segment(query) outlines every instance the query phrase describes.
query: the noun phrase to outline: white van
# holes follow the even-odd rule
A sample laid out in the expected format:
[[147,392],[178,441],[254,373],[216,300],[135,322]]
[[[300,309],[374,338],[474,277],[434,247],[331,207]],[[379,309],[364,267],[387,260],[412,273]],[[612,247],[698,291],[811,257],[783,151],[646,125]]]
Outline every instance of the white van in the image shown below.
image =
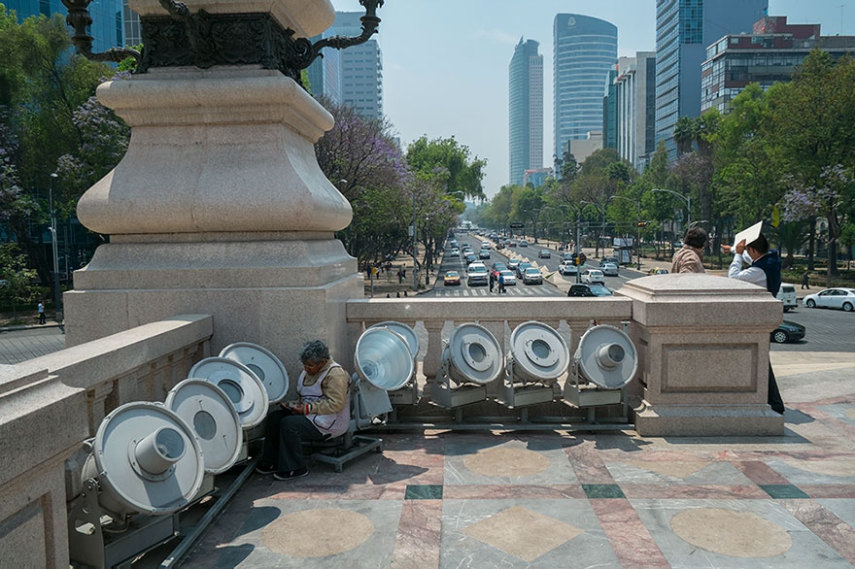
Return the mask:
[[798,304],[796,290],[794,284],[782,283],[776,296],[776,298],[783,301],[783,311],[787,312],[793,308],[797,308]]

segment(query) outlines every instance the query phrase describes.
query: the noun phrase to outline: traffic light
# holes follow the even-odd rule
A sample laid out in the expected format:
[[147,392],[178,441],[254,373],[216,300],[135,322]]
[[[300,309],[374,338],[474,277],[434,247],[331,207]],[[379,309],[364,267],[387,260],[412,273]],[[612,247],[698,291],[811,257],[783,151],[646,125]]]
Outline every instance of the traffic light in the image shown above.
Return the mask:
[[637,227],[646,227],[648,223],[645,221],[641,221],[637,222]]

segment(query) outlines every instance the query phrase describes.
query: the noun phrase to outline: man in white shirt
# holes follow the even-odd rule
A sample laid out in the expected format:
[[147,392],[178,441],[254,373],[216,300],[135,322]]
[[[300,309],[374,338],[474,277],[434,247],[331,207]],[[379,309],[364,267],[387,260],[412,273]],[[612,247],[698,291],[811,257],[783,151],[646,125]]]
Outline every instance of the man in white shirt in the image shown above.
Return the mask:
[[[770,250],[768,240],[761,232],[759,237],[751,243],[746,244],[744,239],[735,245],[733,260],[728,271],[728,277],[755,284],[764,288],[775,297],[781,284],[781,258],[776,250]],[[784,413],[785,408],[777,386],[776,380],[770,363],[769,367],[768,402],[772,409],[780,414]],[[742,269],[744,259],[747,263],[750,258],[750,267]],[[730,253],[732,247],[722,246],[725,252]],[[747,254],[748,259],[744,258],[743,254]]]

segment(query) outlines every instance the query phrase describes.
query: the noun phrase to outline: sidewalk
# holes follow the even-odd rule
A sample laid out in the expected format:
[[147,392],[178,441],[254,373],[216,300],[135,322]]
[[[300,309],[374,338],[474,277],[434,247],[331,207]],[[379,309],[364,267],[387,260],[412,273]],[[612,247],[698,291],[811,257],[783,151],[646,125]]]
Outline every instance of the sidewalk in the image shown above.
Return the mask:
[[[185,567],[338,569],[346,566],[402,569],[610,567],[628,569],[762,569],[839,569],[855,567],[855,435],[854,354],[786,354],[790,367],[780,370],[782,392],[788,405],[784,437],[642,438],[631,430],[612,432],[430,432],[383,434],[384,453],[359,458],[338,475],[324,465],[311,465],[309,477],[280,483],[267,476],[253,476],[187,560]],[[775,369],[785,361],[773,352]]]

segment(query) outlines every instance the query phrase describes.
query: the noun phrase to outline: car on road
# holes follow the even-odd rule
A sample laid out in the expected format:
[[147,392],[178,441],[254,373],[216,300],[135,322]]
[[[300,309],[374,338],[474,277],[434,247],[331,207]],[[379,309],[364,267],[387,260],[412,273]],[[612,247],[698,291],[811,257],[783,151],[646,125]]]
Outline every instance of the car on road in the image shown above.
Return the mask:
[[459,286],[461,283],[460,278],[460,274],[456,271],[446,271],[445,275],[443,280],[444,286]]
[[599,283],[605,285],[605,280],[604,275],[602,271],[598,269],[587,269],[581,273],[581,278],[582,282],[586,284]]
[[803,300],[804,305],[809,308],[819,307],[826,308],[837,308],[851,313],[855,308],[855,289],[851,288],[828,288],[817,293],[806,295]]
[[609,262],[600,264],[600,269],[605,276],[619,276],[619,267],[614,263]]
[[483,241],[480,248],[483,249],[491,249],[492,244],[488,241]]
[[516,282],[516,277],[512,270],[504,269],[499,272],[504,281],[504,286],[515,286]]
[[517,247],[517,243],[515,241],[511,240],[510,239],[507,243],[507,246],[510,248],[515,248]]
[[784,320],[770,335],[771,340],[779,344],[798,341],[804,338],[806,333],[806,329],[803,325],[790,321]]
[[460,256],[460,252],[459,249],[455,248],[453,248],[448,252],[449,257],[458,257]]
[[547,259],[551,258],[551,251],[547,249],[541,249],[538,254],[538,258]]
[[601,258],[600,263],[601,266],[606,263],[614,263],[614,264],[619,266],[619,264],[617,258],[612,256],[611,257],[607,256]]
[[529,267],[524,270],[522,278],[524,284],[542,284],[543,280],[540,270],[533,267]]
[[518,264],[518,265],[515,270],[519,278],[522,278],[526,269],[532,266],[531,262],[523,261]]
[[613,292],[605,286],[600,284],[573,284],[568,291],[567,297],[589,297],[612,296]]
[[516,269],[520,263],[520,261],[516,259],[509,259],[507,263],[507,268],[513,271],[516,271]]
[[798,301],[795,286],[787,283],[782,283],[776,296],[776,298],[783,302],[783,311],[787,312],[792,309],[798,307]]
[[648,272],[648,275],[654,275],[667,274],[670,272],[666,269],[658,267],[653,267],[655,268],[651,268]]
[[579,271],[578,267],[574,264],[572,260],[565,260],[559,265],[558,270],[560,274],[566,276],[573,275],[577,275]]
[[528,247],[529,244],[528,243],[525,239],[521,239],[523,240],[520,240],[518,246],[521,247]]
[[497,261],[492,264],[491,268],[495,271],[500,271],[509,269],[506,263],[499,261]]
[[479,259],[484,259],[488,260],[492,257],[491,256],[490,250],[486,249],[481,249],[479,252]]
[[467,253],[464,258],[465,258],[467,264],[470,264],[477,261],[478,260],[477,256],[472,253]]
[[467,269],[467,283],[469,286],[482,285],[488,285],[489,273],[486,266],[482,263],[478,262],[474,262],[469,265]]

